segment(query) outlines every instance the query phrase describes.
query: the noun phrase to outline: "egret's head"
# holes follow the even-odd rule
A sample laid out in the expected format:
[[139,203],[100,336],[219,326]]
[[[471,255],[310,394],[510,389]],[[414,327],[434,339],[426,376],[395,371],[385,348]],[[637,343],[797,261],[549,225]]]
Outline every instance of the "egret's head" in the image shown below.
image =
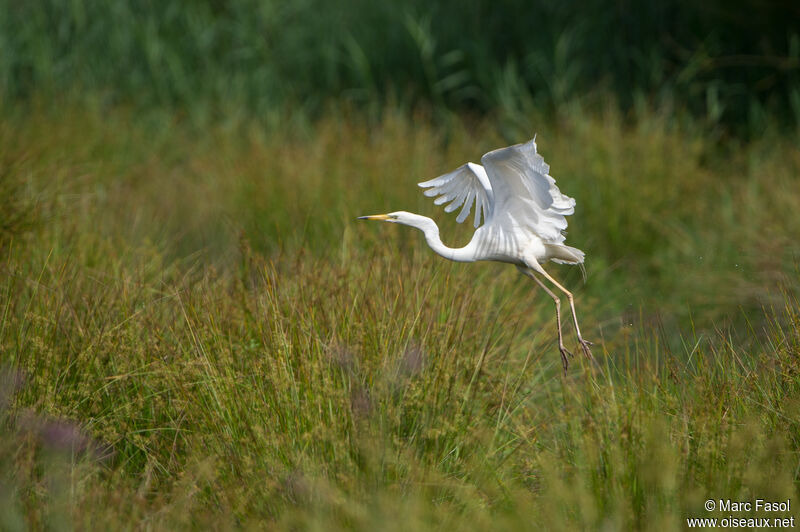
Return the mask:
[[416,214],[404,211],[391,212],[393,213],[374,215],[362,216],[358,219],[377,220],[406,225],[414,227],[423,228],[433,223],[429,218]]

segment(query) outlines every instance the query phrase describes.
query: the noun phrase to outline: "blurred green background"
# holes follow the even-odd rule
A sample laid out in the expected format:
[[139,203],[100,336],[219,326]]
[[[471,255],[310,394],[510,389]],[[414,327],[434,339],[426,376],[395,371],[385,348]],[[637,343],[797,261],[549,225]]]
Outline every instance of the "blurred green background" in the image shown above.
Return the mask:
[[796,2],[744,0],[700,2],[681,0],[665,2],[588,0],[567,2],[509,0],[468,2],[444,1],[375,2],[363,0],[301,0],[293,2],[246,0],[185,2],[76,0],[0,1],[0,90],[7,101],[25,100],[33,94],[62,95],[66,93],[99,95],[105,102],[176,108],[198,116],[221,109],[266,117],[286,104],[316,114],[330,101],[348,101],[360,106],[392,101],[413,105],[423,102],[437,110],[516,113],[533,109],[553,110],[569,102],[599,94],[611,95],[623,111],[642,106],[682,110],[712,125],[720,124],[733,131],[758,135],[769,122],[796,129],[800,121],[800,13]]

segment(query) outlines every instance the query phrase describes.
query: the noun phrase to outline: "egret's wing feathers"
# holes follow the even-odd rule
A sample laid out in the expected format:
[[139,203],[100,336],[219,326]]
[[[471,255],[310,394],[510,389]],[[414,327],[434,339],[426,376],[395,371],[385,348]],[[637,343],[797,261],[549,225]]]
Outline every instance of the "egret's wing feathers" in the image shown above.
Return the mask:
[[457,218],[457,223],[463,223],[469,215],[474,203],[475,206],[474,227],[480,227],[481,219],[486,220],[491,216],[492,200],[492,189],[485,170],[479,165],[472,163],[468,163],[455,170],[431,180],[419,183],[420,187],[428,189],[423,193],[428,197],[436,197],[434,202],[437,206],[450,202],[445,208],[445,212],[452,212],[461,207],[463,207]]
[[562,232],[567,226],[566,216],[574,213],[575,200],[561,193],[554,180],[549,174],[549,166],[537,152],[535,141],[530,142],[492,151],[484,155],[481,160],[485,168],[494,195],[493,222],[509,227],[516,226],[528,229],[548,243],[562,243],[565,238]]

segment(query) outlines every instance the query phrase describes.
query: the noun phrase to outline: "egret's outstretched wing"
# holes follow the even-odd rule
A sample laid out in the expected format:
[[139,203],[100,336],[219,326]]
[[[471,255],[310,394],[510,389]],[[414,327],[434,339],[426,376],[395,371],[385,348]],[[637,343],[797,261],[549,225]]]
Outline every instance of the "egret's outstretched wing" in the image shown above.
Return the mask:
[[535,139],[526,143],[495,150],[484,155],[481,160],[485,168],[494,196],[494,204],[491,222],[500,224],[504,227],[519,227],[528,229],[548,243],[562,243],[565,238],[562,232],[567,226],[566,216],[574,213],[575,200],[561,193],[554,180],[549,174],[549,166],[537,152]]
[[475,206],[474,228],[480,227],[481,221],[481,214],[486,221],[490,216],[493,202],[492,189],[485,170],[482,166],[472,163],[468,163],[451,172],[425,182],[419,183],[420,187],[427,188],[424,194],[429,197],[439,196],[433,201],[437,205],[450,202],[445,208],[445,212],[451,212],[464,205],[457,218],[457,222],[462,223],[469,215],[474,202]]

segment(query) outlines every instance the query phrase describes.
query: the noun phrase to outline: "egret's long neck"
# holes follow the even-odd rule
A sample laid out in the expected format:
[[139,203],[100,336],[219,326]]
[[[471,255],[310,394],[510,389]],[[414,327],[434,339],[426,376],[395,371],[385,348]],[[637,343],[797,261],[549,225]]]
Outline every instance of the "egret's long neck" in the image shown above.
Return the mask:
[[420,221],[412,226],[422,230],[429,246],[434,252],[447,259],[459,262],[475,262],[475,257],[473,246],[471,241],[467,246],[460,248],[451,248],[443,244],[438,226],[432,219],[422,216]]

